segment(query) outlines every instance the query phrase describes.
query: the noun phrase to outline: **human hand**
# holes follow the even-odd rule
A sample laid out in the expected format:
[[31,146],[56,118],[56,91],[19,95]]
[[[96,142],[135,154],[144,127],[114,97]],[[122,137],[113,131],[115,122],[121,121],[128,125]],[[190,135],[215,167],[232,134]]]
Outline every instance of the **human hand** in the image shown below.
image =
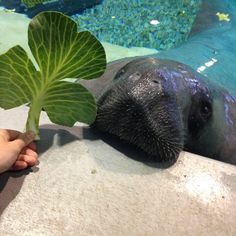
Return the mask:
[[34,166],[37,162],[38,155],[36,151],[36,144],[33,142],[34,138],[34,134],[31,132],[22,133],[14,130],[0,129],[0,173],[1,173],[8,170],[19,170]]

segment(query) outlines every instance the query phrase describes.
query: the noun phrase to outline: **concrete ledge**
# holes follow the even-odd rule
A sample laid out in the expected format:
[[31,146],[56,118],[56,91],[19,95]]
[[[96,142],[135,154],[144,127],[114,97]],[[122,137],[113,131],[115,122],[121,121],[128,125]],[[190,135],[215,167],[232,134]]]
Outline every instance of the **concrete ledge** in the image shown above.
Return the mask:
[[[132,159],[139,152],[129,149],[121,144],[122,153],[112,144],[100,139],[99,135],[87,127],[79,124],[72,128],[64,128],[51,124],[46,115],[42,113],[41,122],[41,140],[38,144],[40,154],[39,165],[31,170],[14,173],[13,172],[0,175],[0,221],[1,235],[5,236],[26,235],[145,235],[186,235],[236,235],[236,229],[235,223],[236,217],[236,167],[234,166],[184,152],[182,152],[176,164],[166,169]],[[0,127],[22,130],[28,107],[20,107],[6,111],[0,111]]]

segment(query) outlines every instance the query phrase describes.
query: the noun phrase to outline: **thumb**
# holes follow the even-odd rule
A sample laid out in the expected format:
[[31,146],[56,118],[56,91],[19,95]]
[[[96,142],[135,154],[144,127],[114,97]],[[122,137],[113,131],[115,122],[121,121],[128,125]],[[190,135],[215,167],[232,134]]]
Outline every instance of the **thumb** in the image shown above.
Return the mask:
[[22,149],[32,142],[34,141],[35,135],[32,131],[27,131],[27,132],[20,134],[15,140],[11,142],[15,147],[17,149],[20,151]]

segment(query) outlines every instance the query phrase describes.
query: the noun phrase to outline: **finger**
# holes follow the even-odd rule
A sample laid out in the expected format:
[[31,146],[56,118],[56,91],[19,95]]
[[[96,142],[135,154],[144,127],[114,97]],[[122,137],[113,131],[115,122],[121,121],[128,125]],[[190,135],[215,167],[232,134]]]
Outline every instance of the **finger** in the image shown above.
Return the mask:
[[20,170],[24,169],[28,167],[28,164],[24,161],[16,161],[13,165],[11,169],[12,170]]
[[23,133],[18,136],[15,140],[11,142],[12,148],[16,149],[15,150],[20,152],[23,148],[30,144],[34,139],[35,136],[33,132],[29,131],[24,133]]
[[32,166],[36,165],[37,161],[37,158],[33,157],[34,156],[24,155],[23,160],[24,161],[28,164],[28,166],[32,167]]
[[20,132],[15,130],[5,129],[0,129],[0,134],[4,139],[6,141],[10,141],[14,140],[21,134],[23,133]]
[[35,142],[31,142],[28,146],[29,148],[35,151],[37,150],[37,147]]
[[37,164],[38,160],[37,157],[28,155],[20,154],[17,160],[18,161],[22,161],[26,162],[29,166],[33,166]]
[[28,149],[28,145],[27,147],[23,148],[21,152],[19,153],[22,154],[23,154],[35,157],[36,158],[38,158],[38,156],[37,152],[29,148]]

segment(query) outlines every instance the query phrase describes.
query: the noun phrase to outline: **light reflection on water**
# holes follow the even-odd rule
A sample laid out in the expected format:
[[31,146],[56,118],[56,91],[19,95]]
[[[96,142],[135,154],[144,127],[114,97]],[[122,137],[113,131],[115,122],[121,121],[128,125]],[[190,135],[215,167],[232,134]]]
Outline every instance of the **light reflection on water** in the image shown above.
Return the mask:
[[199,72],[199,73],[204,71],[205,69],[214,65],[217,61],[218,60],[214,58],[210,58],[212,59],[208,61],[199,67],[197,68],[197,72]]

